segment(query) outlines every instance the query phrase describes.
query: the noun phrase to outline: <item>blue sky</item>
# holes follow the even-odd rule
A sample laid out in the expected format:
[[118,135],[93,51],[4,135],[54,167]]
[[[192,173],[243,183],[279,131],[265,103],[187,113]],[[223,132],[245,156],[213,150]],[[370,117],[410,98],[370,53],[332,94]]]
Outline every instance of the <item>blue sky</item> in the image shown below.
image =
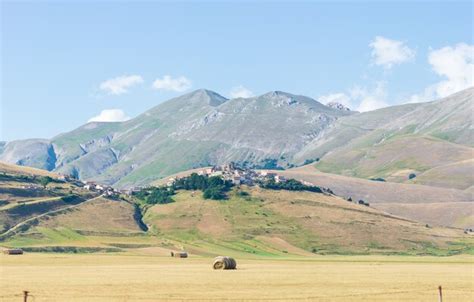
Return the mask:
[[389,105],[435,99],[472,85],[473,27],[473,2],[353,2],[258,3],[254,2],[141,2],[85,1],[81,3],[42,2],[38,3],[1,1],[1,118],[0,141],[37,137],[49,138],[78,127],[94,117],[98,120],[122,120],[135,116],[167,99],[200,88],[213,90],[227,97],[257,95],[273,90],[280,90],[309,96],[324,102],[338,101],[362,112]]

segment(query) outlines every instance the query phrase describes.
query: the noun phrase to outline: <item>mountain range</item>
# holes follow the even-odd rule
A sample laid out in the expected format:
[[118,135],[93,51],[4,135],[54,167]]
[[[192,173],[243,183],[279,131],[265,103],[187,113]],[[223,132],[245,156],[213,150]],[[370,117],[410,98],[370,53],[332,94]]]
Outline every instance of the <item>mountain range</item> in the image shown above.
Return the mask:
[[74,175],[80,179],[93,180],[123,188],[148,184],[155,180],[177,172],[199,167],[232,162],[254,168],[285,169],[312,163],[320,171],[350,176],[385,181],[417,183],[472,191],[474,165],[473,156],[474,147],[472,117],[474,87],[445,98],[431,102],[394,106],[364,113],[355,112],[337,104],[325,105],[311,98],[279,91],[270,92],[257,97],[228,99],[210,90],[198,90],[165,102],[128,121],[108,123],[92,122],[50,139],[30,139],[0,143],[0,161]]

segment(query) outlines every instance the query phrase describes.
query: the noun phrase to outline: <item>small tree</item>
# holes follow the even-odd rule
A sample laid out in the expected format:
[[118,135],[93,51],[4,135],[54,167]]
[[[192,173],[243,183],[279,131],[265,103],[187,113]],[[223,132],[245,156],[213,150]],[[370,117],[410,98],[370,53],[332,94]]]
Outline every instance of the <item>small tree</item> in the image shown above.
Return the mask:
[[44,177],[40,177],[39,182],[45,189],[46,187],[49,183],[53,181],[53,179],[51,177],[47,176],[42,176]]
[[224,189],[224,187],[209,187],[209,188],[205,190],[203,194],[203,198],[206,199],[220,200],[225,199],[225,194],[223,193]]

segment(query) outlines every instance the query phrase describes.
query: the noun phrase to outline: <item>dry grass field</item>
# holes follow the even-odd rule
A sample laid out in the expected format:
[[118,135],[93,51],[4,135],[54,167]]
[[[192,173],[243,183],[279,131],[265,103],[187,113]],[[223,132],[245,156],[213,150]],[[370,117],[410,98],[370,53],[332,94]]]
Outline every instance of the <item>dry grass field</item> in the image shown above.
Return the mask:
[[28,289],[32,296],[28,301],[177,301],[185,300],[202,301],[263,301],[267,300],[290,301],[437,301],[437,287],[442,284],[444,291],[444,301],[474,301],[474,260],[473,256],[437,257],[363,256],[320,256],[309,258],[263,259],[238,259],[238,269],[234,271],[215,271],[211,269],[212,258],[194,257],[183,259],[132,254],[105,254],[83,255],[49,254],[27,254],[20,256],[0,255],[0,301],[22,301],[21,292]]
[[27,175],[49,176],[53,178],[57,178],[60,176],[54,172],[50,172],[46,170],[34,168],[32,167],[15,165],[4,162],[0,162],[0,171],[8,173]]
[[343,197],[350,197],[354,200],[362,199],[369,202],[371,206],[394,215],[411,219],[435,225],[440,225],[461,228],[472,228],[474,219],[473,210],[473,194],[469,191],[415,184],[373,181],[365,179],[345,176],[321,172],[311,164],[301,167],[277,172],[289,178],[304,180],[317,185],[330,188],[337,195]]

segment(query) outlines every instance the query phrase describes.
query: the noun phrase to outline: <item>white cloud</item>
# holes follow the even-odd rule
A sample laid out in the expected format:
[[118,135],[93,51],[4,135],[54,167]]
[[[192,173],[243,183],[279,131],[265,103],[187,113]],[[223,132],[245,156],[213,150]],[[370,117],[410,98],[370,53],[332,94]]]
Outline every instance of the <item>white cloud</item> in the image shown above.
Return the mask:
[[390,68],[394,65],[403,63],[404,62],[412,60],[415,56],[415,51],[409,48],[404,42],[390,39],[381,36],[377,36],[369,45],[373,49],[371,54],[374,62],[377,65],[383,66],[385,68]]
[[238,86],[234,87],[233,87],[230,92],[230,97],[233,98],[248,98],[254,96],[253,92],[241,85]]
[[468,45],[464,43],[460,43],[453,47],[446,47],[436,50],[434,50],[429,53],[428,60],[434,70],[438,75],[446,78],[447,79],[436,84],[436,93],[438,97],[444,97],[474,85],[473,84],[474,62],[474,45]]
[[159,78],[154,81],[152,86],[154,89],[161,90],[167,90],[171,91],[182,92],[187,90],[191,88],[192,84],[190,80],[183,76],[182,76],[175,78],[169,75],[164,75],[161,79]]
[[115,78],[109,79],[101,83],[99,88],[103,91],[107,92],[108,94],[117,95],[123,94],[129,91],[127,90],[135,85],[139,84],[143,82],[143,78],[138,75],[128,75],[130,76],[124,75],[126,76],[120,76]]
[[386,100],[387,96],[386,87],[386,83],[381,81],[376,83],[376,86],[372,89],[365,87],[356,86],[351,89],[346,93],[344,92],[334,93],[319,97],[319,100],[324,103],[334,102],[338,102],[351,109],[356,108],[355,110],[361,112],[365,112],[374,110],[389,106]]
[[352,102],[350,96],[344,93],[334,93],[326,95],[325,95],[318,98],[319,101],[325,104],[327,104],[333,102],[339,103],[345,106],[345,107],[352,108]]
[[375,89],[360,88],[362,87],[356,87],[351,90],[351,94],[352,98],[358,100],[359,104],[356,111],[364,112],[371,111],[385,107],[390,106],[386,101],[387,94],[386,89],[386,82],[377,82]]
[[88,120],[88,122],[119,122],[126,121],[130,119],[131,118],[127,116],[123,110],[119,109],[105,109],[107,110],[102,110],[100,114]]
[[435,73],[444,79],[444,80],[429,86],[421,93],[419,94],[412,95],[409,102],[415,102],[430,101],[438,98],[442,98],[472,86],[474,86],[474,45],[469,45],[465,43],[459,43],[453,47],[449,46],[439,49],[430,51],[428,57],[428,61]]

